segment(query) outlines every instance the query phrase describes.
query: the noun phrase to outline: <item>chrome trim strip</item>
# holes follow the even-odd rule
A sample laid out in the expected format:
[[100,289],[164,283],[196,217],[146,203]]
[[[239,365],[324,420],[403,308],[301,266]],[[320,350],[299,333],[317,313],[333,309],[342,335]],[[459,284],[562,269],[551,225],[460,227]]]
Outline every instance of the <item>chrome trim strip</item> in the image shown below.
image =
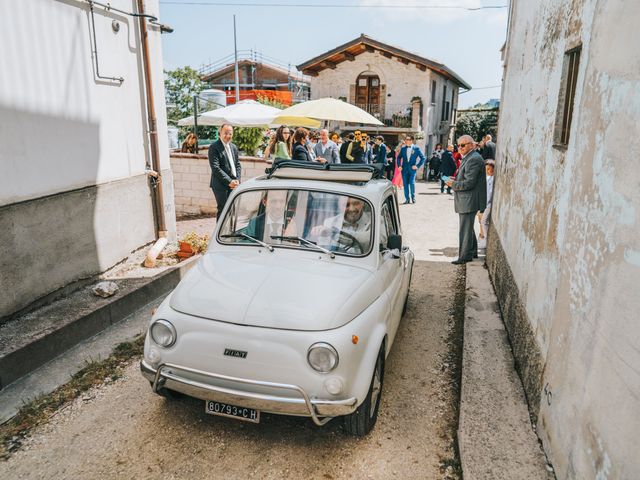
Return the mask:
[[[166,387],[200,399],[209,400],[215,400],[268,412],[280,414],[310,416],[316,425],[322,426],[336,416],[348,415],[356,409],[357,399],[353,397],[343,400],[311,400],[303,388],[295,385],[245,379],[212,373],[168,363],[160,365],[156,371],[142,359],[140,366],[142,374],[152,383],[152,387],[155,393],[160,387]],[[302,398],[283,397],[243,391],[211,385],[182,377],[173,372],[167,372],[166,369],[180,370],[214,379],[241,383],[245,384],[286,390],[296,392]]]

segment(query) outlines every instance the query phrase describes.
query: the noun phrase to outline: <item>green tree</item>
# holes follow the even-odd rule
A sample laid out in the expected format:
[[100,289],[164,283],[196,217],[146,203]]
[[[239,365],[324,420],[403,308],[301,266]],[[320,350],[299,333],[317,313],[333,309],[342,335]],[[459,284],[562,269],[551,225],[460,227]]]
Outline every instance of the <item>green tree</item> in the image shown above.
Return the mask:
[[[237,145],[238,149],[248,155],[255,155],[259,147],[264,146],[265,140],[265,128],[259,127],[236,127],[234,130],[233,142]],[[257,101],[262,104],[282,109],[286,108],[286,105],[278,101],[265,96],[257,95]]]
[[187,65],[186,67],[164,72],[165,76],[165,92],[167,107],[167,118],[170,123],[176,123],[180,119],[193,114],[193,96],[198,94],[207,87],[202,81],[197,71]]
[[476,111],[470,112],[460,111],[456,123],[455,139],[463,135],[469,135],[477,141],[480,141],[483,136],[490,133],[495,140],[497,136],[497,127],[498,109],[481,109],[484,111]]
[[[170,125],[177,125],[178,120],[185,117],[193,115],[193,96],[198,94],[207,87],[206,83],[202,81],[197,71],[188,66],[182,68],[178,68],[174,70],[164,71],[165,77],[165,95],[167,107],[167,120]],[[197,136],[205,138],[214,138],[216,129],[214,127],[208,127],[198,126]],[[188,132],[192,131],[193,127],[179,127],[180,138],[184,138]]]

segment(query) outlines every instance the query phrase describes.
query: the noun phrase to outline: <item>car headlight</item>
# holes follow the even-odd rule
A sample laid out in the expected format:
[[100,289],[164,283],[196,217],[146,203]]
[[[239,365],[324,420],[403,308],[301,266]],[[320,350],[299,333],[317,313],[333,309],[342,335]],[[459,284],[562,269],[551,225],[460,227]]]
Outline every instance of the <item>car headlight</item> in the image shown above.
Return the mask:
[[160,346],[167,348],[171,346],[175,343],[177,336],[176,331],[174,327],[170,322],[166,320],[161,319],[155,321],[150,328],[150,333],[152,338],[154,342]]
[[315,343],[309,349],[307,355],[308,362],[313,369],[322,373],[326,373],[335,369],[339,361],[339,357],[337,352],[334,347],[327,343]]

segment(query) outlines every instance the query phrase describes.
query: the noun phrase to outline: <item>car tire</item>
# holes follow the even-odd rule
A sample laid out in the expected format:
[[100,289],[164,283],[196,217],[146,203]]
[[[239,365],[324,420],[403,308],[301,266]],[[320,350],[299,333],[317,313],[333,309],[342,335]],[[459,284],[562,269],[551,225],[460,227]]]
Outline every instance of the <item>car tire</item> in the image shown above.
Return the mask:
[[366,436],[374,427],[377,419],[382,393],[383,382],[384,378],[385,352],[384,344],[383,342],[377,357],[373,375],[367,395],[365,399],[355,412],[344,417],[344,430],[349,434],[360,437]]
[[412,272],[413,265],[412,263],[411,270],[409,276],[409,280],[407,288],[407,293],[405,297],[405,298],[401,315],[403,318],[406,313],[408,306],[408,302],[410,287],[411,286]]
[[407,291],[407,296],[406,294],[405,298],[404,302],[401,316],[402,316],[403,318],[406,313],[408,306],[408,300],[409,294]]

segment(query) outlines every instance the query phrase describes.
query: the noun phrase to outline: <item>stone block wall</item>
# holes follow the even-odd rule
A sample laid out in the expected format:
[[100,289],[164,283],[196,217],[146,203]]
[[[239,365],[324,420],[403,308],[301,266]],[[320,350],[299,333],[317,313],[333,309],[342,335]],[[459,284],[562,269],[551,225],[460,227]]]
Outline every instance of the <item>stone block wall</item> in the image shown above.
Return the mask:
[[[217,213],[217,205],[212,191],[210,187],[211,171],[206,154],[189,154],[176,152],[170,154],[171,167],[173,174],[176,216],[212,215]],[[264,159],[257,157],[241,157],[242,173],[242,180],[244,181],[262,174],[268,165]]]

